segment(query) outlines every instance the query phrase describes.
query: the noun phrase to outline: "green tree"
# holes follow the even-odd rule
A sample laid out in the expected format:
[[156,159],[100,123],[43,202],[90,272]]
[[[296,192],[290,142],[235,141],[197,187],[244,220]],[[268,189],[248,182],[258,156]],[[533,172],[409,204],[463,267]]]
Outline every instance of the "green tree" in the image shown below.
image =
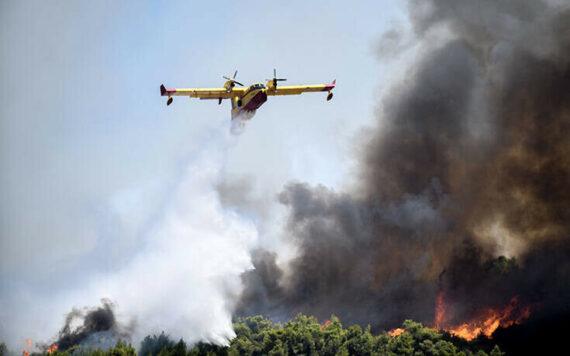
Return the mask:
[[490,356],[504,356],[505,354],[505,352],[504,354],[496,344],[490,353]]
[[332,315],[329,322],[323,325],[321,335],[322,341],[320,344],[320,354],[326,356],[331,356],[336,355],[341,347],[345,341],[345,332],[340,321],[337,316]]
[[450,342],[442,340],[439,340],[435,345],[435,349],[434,347],[435,352],[432,354],[436,355],[447,356],[457,355],[458,351],[454,344]]
[[388,346],[388,351],[396,355],[413,355],[415,350],[414,347],[414,340],[412,336],[409,332],[403,332],[403,333],[393,338],[389,341]]
[[314,317],[310,317],[300,314],[292,320],[285,324],[284,329],[285,344],[287,345],[287,350],[290,354],[297,355],[303,354],[304,355],[311,355],[316,354],[315,340],[315,336],[319,337],[321,326]]
[[274,345],[267,353],[267,355],[274,356],[284,356],[288,355],[287,351],[285,347],[285,346],[281,340],[277,340],[277,341]]
[[174,347],[174,342],[163,332],[159,335],[146,336],[141,343],[139,354],[142,356],[155,356],[159,354],[163,349],[170,348]]
[[[199,342],[190,349],[187,354],[189,356],[203,356],[222,355],[220,356],[228,355],[228,347],[219,346],[207,343]],[[239,353],[229,353],[231,355],[239,355]]]
[[[325,356],[360,355],[403,355],[472,356],[474,352],[466,348],[475,344],[456,339],[410,320],[406,320],[402,326],[405,331],[395,337],[384,333],[374,336],[369,326],[364,329],[357,325],[344,328],[339,319],[334,316],[322,325],[318,323],[316,318],[300,314],[285,324],[274,323],[267,319],[259,316],[238,319],[233,325],[237,336],[231,342],[229,347],[218,346],[199,342],[188,351],[188,356],[227,355],[249,355],[253,356],[264,355],[321,355]],[[171,355],[175,347],[165,346],[163,355]],[[502,352],[498,348],[493,350],[492,356],[503,356]],[[480,350],[475,350],[476,356],[486,356],[487,354]]]
[[136,352],[133,346],[122,341],[118,341],[116,345],[105,353],[109,356],[136,356]]
[[180,338],[179,342],[173,345],[169,345],[164,347],[159,351],[158,355],[161,356],[186,356],[186,348],[187,350],[186,343],[181,339]]
[[370,330],[369,325],[364,331],[359,325],[353,325],[348,328],[345,334],[346,341],[345,341],[344,345],[350,355],[372,355],[374,348],[374,338]]

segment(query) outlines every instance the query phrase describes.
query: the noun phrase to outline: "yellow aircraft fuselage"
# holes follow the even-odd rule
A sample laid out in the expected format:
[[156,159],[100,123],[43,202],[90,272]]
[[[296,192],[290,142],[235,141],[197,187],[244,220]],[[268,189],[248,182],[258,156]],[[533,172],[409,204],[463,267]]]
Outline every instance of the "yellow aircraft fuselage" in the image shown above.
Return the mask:
[[243,113],[248,113],[252,114],[267,101],[268,96],[283,95],[298,95],[307,92],[328,92],[327,101],[332,99],[333,95],[332,91],[336,85],[336,80],[329,84],[306,85],[286,86],[278,86],[276,82],[285,80],[274,78],[268,80],[265,85],[261,83],[254,84],[248,87],[235,87],[235,83],[242,85],[233,79],[227,78],[223,88],[166,88],[162,84],[160,88],[162,96],[168,96],[167,105],[171,104],[173,100],[172,96],[185,96],[197,98],[204,100],[218,100],[219,104],[225,99],[230,99],[232,107],[231,112],[232,119],[239,116]]
[[328,92],[327,101],[332,99],[333,95],[332,91],[336,85],[336,80],[329,84],[303,85],[277,86],[277,82],[287,80],[275,78],[267,80],[266,84],[259,83],[251,85],[248,87],[236,87],[236,84],[243,86],[244,85],[235,80],[235,73],[233,78],[223,77],[228,79],[224,84],[223,88],[166,88],[161,84],[159,93],[163,96],[168,96],[167,105],[171,105],[174,96],[187,96],[191,98],[197,98],[205,100],[217,100],[220,105],[224,99],[229,99],[232,104],[232,118],[238,117],[241,113],[248,113],[252,114],[266,102],[268,96],[277,95],[296,95],[308,92]]

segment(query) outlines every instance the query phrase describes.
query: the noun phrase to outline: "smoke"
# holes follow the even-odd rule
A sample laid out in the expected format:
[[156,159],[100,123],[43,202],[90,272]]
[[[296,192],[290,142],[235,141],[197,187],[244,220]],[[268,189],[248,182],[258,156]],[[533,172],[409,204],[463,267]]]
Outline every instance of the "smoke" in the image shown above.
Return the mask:
[[[227,124],[212,133],[207,145],[200,148],[187,163],[180,175],[173,183],[165,198],[166,204],[152,221],[146,221],[141,244],[120,268],[106,272],[86,274],[82,283],[54,295],[52,301],[43,303],[41,312],[32,315],[28,312],[3,310],[5,326],[13,326],[2,330],[2,335],[11,342],[32,336],[35,340],[49,340],[60,326],[64,315],[74,308],[65,319],[63,328],[57,337],[61,350],[75,345],[107,347],[119,339],[128,339],[136,346],[145,335],[166,331],[175,339],[182,338],[190,344],[199,340],[223,345],[235,336],[232,326],[232,316],[242,285],[239,276],[252,267],[249,250],[257,238],[257,231],[253,223],[236,212],[222,207],[216,187],[220,184],[228,150],[235,145],[237,138],[229,134]],[[44,330],[37,330],[24,321],[30,319],[45,326]],[[106,299],[101,308],[77,309],[86,306],[97,305],[102,297]],[[30,330],[35,332],[34,336],[29,335]]]
[[[303,311],[325,319],[334,313],[345,321],[387,328],[398,325],[409,317],[429,324],[433,323],[436,296],[442,291],[451,310],[448,322],[462,321],[486,307],[503,307],[516,295],[522,304],[533,305],[544,313],[568,312],[567,300],[570,295],[570,190],[570,140],[570,7],[550,1],[515,2],[511,1],[410,1],[410,18],[415,39],[413,53],[418,57],[403,79],[395,83],[378,108],[378,128],[361,137],[362,146],[357,186],[341,192],[296,182],[288,184],[278,198],[289,210],[287,234],[298,249],[297,256],[284,266],[277,263],[277,253],[258,250],[253,259],[255,269],[242,276],[246,286],[240,302],[238,314],[263,313],[281,321]],[[382,56],[392,41],[397,53],[411,45],[398,43],[398,38],[409,38],[399,34],[382,43]]]
[[182,338],[190,343],[200,340],[224,344],[235,335],[232,328],[231,319],[235,300],[241,291],[239,275],[251,267],[249,248],[255,242],[257,233],[253,223],[222,207],[216,190],[223,168],[225,152],[235,140],[229,135],[217,132],[222,138],[212,140],[212,145],[203,149],[196,160],[189,164],[160,222],[151,230],[147,246],[125,268],[110,276],[106,276],[92,286],[92,295],[107,297],[117,305],[117,310],[134,323],[134,339],[138,340],[150,333],[158,333],[164,330],[175,338]]
[[245,131],[246,125],[253,117],[254,116],[256,112],[254,111],[241,111],[240,113],[234,116],[233,117],[232,115],[230,132],[234,135],[240,135]]
[[118,324],[113,311],[113,304],[107,300],[102,300],[102,306],[90,309],[84,308],[83,310],[74,308],[66,317],[64,325],[59,333],[56,343],[59,349],[66,350],[74,346],[78,345],[85,348],[98,347],[102,349],[107,349],[115,345],[118,340],[128,340],[130,333],[128,329],[122,330],[122,327]]

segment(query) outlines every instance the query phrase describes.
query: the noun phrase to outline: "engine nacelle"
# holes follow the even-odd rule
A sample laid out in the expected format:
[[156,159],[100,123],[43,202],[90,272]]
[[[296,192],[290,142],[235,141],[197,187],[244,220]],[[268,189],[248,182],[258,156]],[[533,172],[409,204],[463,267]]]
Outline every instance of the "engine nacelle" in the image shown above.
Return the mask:
[[333,93],[331,92],[329,92],[327,96],[326,100],[329,101],[333,98]]
[[173,100],[174,99],[170,96],[169,96],[166,103],[168,107],[170,104],[172,104]]
[[270,79],[266,81],[266,85],[267,89],[271,91],[276,89],[277,85],[277,82],[275,81],[276,80]]
[[229,80],[224,83],[224,88],[225,88],[227,92],[231,92],[234,87],[235,87],[235,83],[233,81]]

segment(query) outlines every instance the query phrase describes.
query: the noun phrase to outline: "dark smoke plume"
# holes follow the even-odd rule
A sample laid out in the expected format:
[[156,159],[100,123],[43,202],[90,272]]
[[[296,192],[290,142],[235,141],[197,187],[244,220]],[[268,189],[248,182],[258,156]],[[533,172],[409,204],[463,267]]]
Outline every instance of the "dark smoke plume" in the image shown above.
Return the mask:
[[[118,340],[129,340],[129,332],[120,326],[116,319],[113,308],[113,304],[109,301],[104,299],[102,302],[102,306],[90,309],[74,309],[66,316],[65,323],[60,332],[56,342],[59,350],[67,350],[75,346],[86,348],[94,348],[107,349],[115,345]],[[78,321],[80,325],[74,326]]]
[[239,314],[262,313],[280,321],[303,311],[327,319],[332,313],[349,323],[371,324],[375,328],[391,328],[410,318],[432,325],[437,294],[443,293],[449,310],[447,323],[463,322],[484,308],[504,307],[515,295],[521,304],[533,306],[533,313],[546,317],[570,312],[570,89],[570,6],[549,1],[461,0],[410,1],[410,15],[417,44],[418,60],[380,105],[377,130],[365,138],[359,173],[360,184],[350,191],[340,192],[301,183],[288,184],[278,198],[290,209],[288,232],[298,248],[298,255],[283,269],[276,265],[276,254],[260,250],[254,257],[255,270],[244,274],[245,290],[240,305]]

